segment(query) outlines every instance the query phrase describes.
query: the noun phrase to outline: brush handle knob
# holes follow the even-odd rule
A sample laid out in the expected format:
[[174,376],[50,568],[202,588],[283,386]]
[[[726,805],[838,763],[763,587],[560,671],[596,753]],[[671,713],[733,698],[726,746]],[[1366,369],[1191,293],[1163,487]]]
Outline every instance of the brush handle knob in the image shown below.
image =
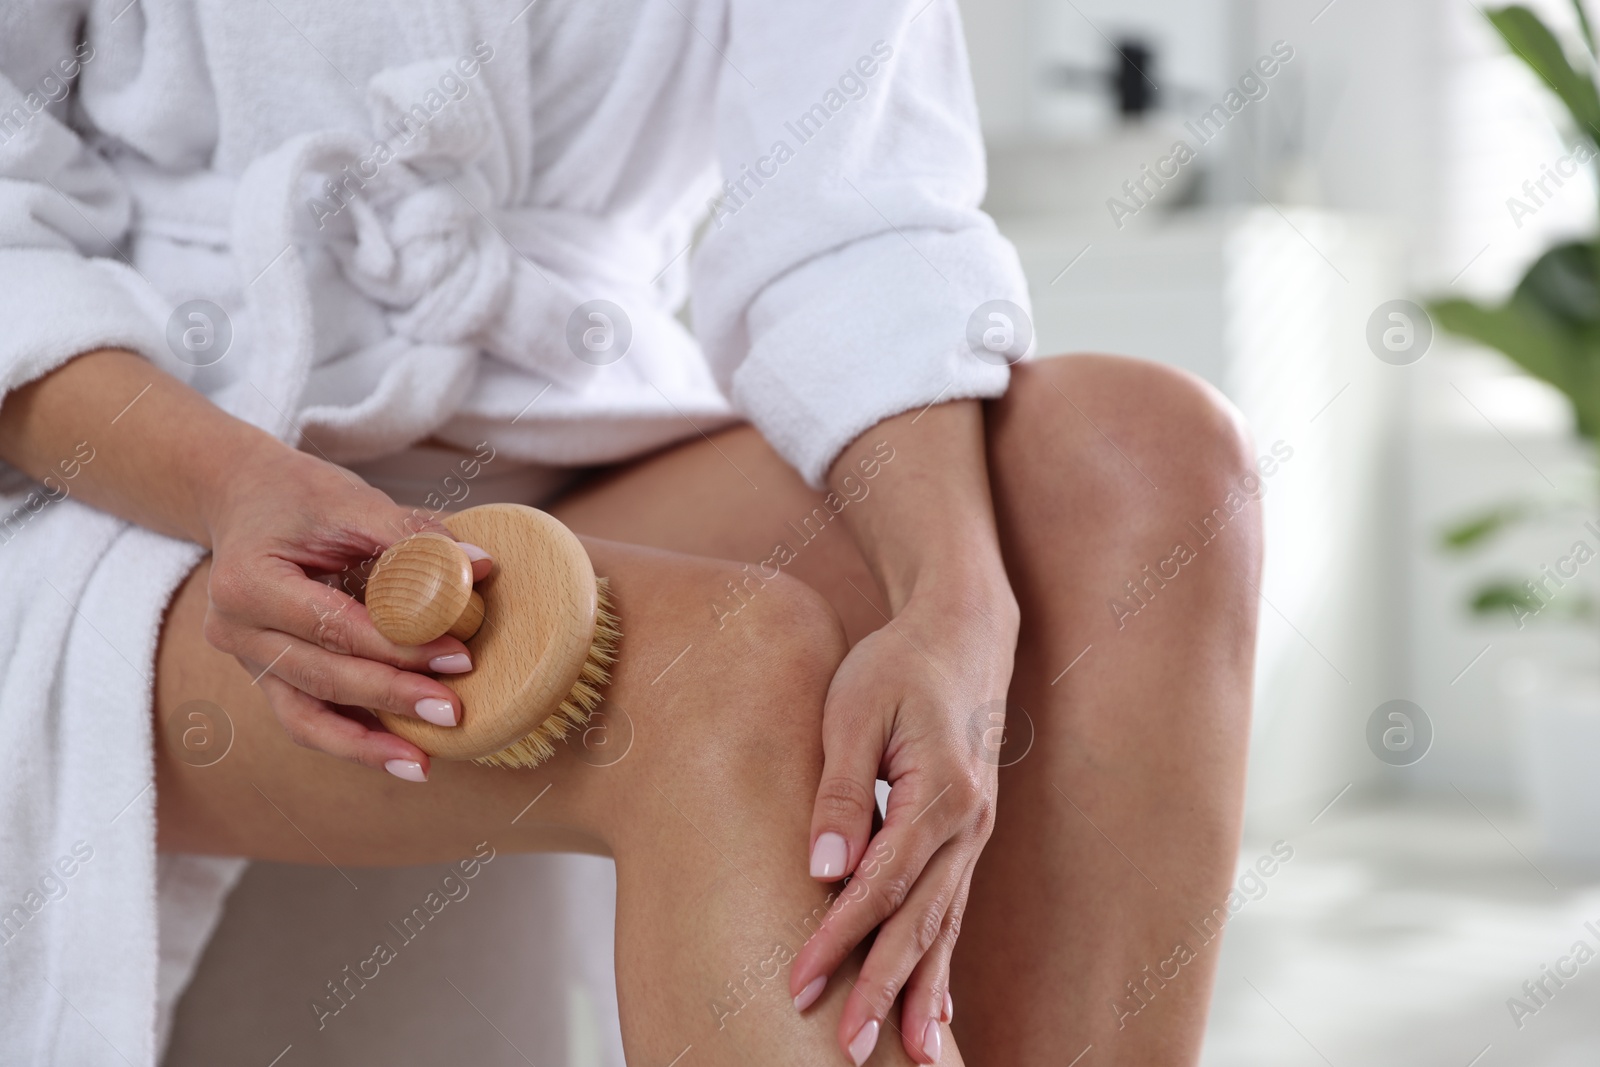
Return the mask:
[[[439,678],[461,698],[461,719],[456,727],[442,727],[418,718],[375,710],[385,727],[437,759],[474,760],[497,754],[547,721],[573,691],[590,653],[599,623],[597,581],[589,556],[576,536],[555,518],[534,508],[512,504],[487,504],[466,509],[442,519],[452,537],[481,547],[494,559],[494,571],[478,583],[484,609],[481,629],[471,641],[472,671]],[[471,601],[471,565],[451,537],[423,533],[394,546],[395,560],[379,562],[369,582],[367,603],[376,623],[391,610],[373,611],[374,584],[380,601],[394,595],[398,614],[408,622],[418,603],[431,603],[435,594],[420,597],[406,588],[449,590],[436,595],[444,602],[430,626],[415,632],[439,636],[450,623],[437,622]],[[416,562],[401,567],[399,560],[413,556],[431,559],[434,553],[443,564]],[[427,547],[407,547],[409,542],[441,542]]]
[[472,563],[453,539],[436,533],[420,533],[397,542],[382,554],[369,577],[366,589],[366,607],[375,626],[386,638],[400,645],[421,645],[447,634],[464,641],[474,636],[484,619],[484,600],[473,590]]

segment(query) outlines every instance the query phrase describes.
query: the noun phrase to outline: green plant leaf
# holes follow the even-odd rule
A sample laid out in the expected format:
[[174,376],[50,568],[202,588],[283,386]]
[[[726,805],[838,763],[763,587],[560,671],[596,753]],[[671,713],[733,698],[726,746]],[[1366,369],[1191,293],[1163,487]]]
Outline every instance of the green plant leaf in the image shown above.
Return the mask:
[[1598,53],[1594,34],[1581,0],[1571,0],[1582,33],[1584,42],[1592,56],[1600,57],[1600,53]]
[[1525,274],[1516,291],[1554,317],[1574,326],[1591,326],[1600,323],[1600,287],[1597,283],[1594,246],[1590,243],[1572,242],[1553,247],[1538,258]]
[[1527,504],[1518,503],[1500,506],[1459,522],[1443,531],[1441,535],[1441,546],[1449,550],[1462,551],[1475,547],[1485,542],[1508,526],[1528,516],[1532,510]]
[[1518,620],[1520,626],[1537,615],[1550,619],[1591,620],[1596,617],[1596,603],[1588,593],[1579,592],[1543,603],[1529,594],[1524,586],[1502,578],[1479,587],[1468,602],[1468,606],[1475,615],[1509,614]]
[[1501,612],[1515,614],[1519,611],[1526,613],[1539,611],[1540,605],[1522,586],[1503,580],[1483,585],[1475,594],[1470,602],[1470,607],[1475,614],[1490,614]]
[[1569,395],[1573,379],[1572,368],[1578,360],[1579,339],[1574,331],[1553,320],[1529,301],[1513,299],[1500,307],[1489,307],[1458,298],[1433,303],[1428,309],[1442,328],[1499,350],[1532,375],[1550,383]]
[[1559,389],[1573,406],[1580,434],[1591,439],[1600,435],[1600,278],[1596,274],[1596,246],[1590,243],[1572,242],[1550,249],[1532,265],[1506,304],[1494,308],[1459,299],[1440,301],[1429,307],[1440,327],[1500,350],[1525,371]]
[[1556,37],[1530,9],[1520,4],[1489,11],[1488,18],[1505,41],[1563,102],[1579,129],[1593,141],[1600,144],[1600,97],[1593,82],[1573,69]]

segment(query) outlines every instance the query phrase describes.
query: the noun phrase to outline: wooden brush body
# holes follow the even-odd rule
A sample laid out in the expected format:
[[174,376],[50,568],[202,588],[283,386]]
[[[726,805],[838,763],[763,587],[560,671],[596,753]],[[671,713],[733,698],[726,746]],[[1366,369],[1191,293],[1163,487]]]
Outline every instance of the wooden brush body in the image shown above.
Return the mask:
[[465,510],[442,520],[454,539],[480,546],[492,556],[494,570],[474,588],[466,554],[441,534],[419,534],[397,543],[381,556],[368,582],[366,599],[375,627],[397,643],[418,644],[449,632],[464,636],[475,667],[468,674],[435,676],[461,696],[461,721],[456,727],[442,727],[411,717],[376,711],[385,727],[437,758],[474,761],[499,766],[534,766],[551,755],[570,727],[583,724],[600,699],[619,634],[608,607],[604,579],[597,579],[582,543],[556,519],[536,509],[516,504],[491,504]]

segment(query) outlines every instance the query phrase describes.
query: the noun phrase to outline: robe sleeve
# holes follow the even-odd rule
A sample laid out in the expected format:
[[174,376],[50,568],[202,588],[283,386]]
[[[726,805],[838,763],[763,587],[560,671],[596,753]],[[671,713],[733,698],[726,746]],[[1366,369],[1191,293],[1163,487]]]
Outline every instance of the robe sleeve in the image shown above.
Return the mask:
[[[800,4],[729,0],[715,116],[718,157],[725,182],[693,264],[693,322],[713,368],[735,406],[814,487],[820,486],[833,459],[854,439],[885,418],[940,401],[1002,395],[1009,381],[1008,365],[1031,337],[1026,286],[1015,251],[978,207],[985,189],[985,161],[959,17],[954,0],[874,0]],[[1013,329],[1018,338],[980,356],[969,337],[973,321]]]
[[130,200],[112,169],[72,127],[77,85],[89,63],[107,63],[84,33],[89,4],[25,2],[0,4],[0,325],[0,395],[47,374],[76,355],[102,347],[121,347],[168,362],[155,295],[118,251],[130,224]]

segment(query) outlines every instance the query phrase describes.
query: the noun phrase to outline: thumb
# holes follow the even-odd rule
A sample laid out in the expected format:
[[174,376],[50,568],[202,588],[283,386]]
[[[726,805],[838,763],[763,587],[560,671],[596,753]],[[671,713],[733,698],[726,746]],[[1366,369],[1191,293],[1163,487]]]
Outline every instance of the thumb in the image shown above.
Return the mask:
[[876,812],[875,785],[884,747],[880,731],[870,727],[870,715],[859,712],[845,716],[830,708],[823,722],[824,765],[813,813],[810,836],[810,875],[825,882],[839,881],[852,872],[866,850]]

